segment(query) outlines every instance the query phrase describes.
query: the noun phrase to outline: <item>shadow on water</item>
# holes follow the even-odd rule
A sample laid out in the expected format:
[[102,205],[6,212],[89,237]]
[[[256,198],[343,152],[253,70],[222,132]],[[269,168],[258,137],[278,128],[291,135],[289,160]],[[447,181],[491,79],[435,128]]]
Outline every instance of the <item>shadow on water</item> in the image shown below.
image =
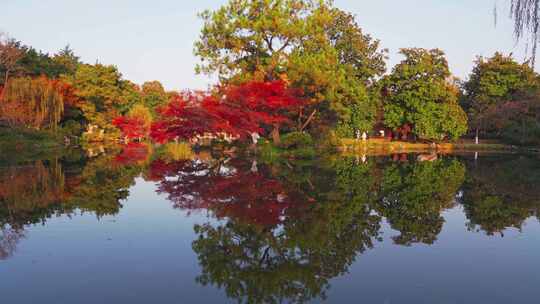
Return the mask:
[[476,160],[469,155],[427,157],[408,155],[365,157],[334,156],[311,161],[297,161],[248,157],[234,158],[206,153],[178,156],[141,144],[134,144],[112,152],[105,150],[88,153],[75,151],[50,158],[0,164],[0,259],[7,259],[16,254],[16,245],[24,240],[27,226],[46,223],[52,217],[91,213],[98,217],[119,214],[136,177],[155,184],[157,192],[167,197],[172,207],[189,212],[204,212],[213,219],[194,225],[195,239],[191,245],[201,267],[195,281],[204,286],[214,286],[224,290],[228,298],[250,303],[304,302],[315,299],[325,299],[332,279],[348,272],[350,265],[363,253],[383,242],[382,226],[386,224],[398,233],[391,240],[395,245],[435,244],[445,222],[443,211],[459,206],[463,208],[469,232],[502,237],[508,228],[521,229],[527,219],[538,216],[540,209],[540,160],[532,156],[506,155],[484,156]]

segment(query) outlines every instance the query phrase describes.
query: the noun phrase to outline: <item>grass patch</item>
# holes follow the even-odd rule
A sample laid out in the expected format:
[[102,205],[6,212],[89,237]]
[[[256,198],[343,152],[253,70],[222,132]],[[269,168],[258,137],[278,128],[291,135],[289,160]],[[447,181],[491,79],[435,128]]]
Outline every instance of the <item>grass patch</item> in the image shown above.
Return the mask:
[[56,154],[64,148],[62,136],[51,132],[25,129],[16,129],[0,127],[0,160],[7,160],[30,159],[42,157],[53,154]]
[[171,159],[175,161],[186,160],[192,159],[194,157],[194,153],[192,149],[190,144],[182,142],[178,142],[180,143],[168,143],[164,146],[165,154]]

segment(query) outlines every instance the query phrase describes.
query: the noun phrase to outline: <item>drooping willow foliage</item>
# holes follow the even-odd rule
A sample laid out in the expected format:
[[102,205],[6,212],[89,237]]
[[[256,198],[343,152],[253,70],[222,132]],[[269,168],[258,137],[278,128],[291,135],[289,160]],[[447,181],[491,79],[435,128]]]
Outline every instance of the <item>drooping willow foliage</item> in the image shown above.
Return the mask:
[[64,110],[64,97],[59,88],[57,82],[48,79],[44,77],[34,79],[26,77],[12,79],[5,88],[4,97],[0,104],[0,119],[7,122],[11,127],[23,127],[37,129],[48,129],[56,131],[58,125],[62,117]]
[[531,53],[531,63],[533,67],[535,64],[537,48],[540,36],[540,0],[511,0],[511,17],[514,22],[514,34],[517,40],[522,40],[528,35]]

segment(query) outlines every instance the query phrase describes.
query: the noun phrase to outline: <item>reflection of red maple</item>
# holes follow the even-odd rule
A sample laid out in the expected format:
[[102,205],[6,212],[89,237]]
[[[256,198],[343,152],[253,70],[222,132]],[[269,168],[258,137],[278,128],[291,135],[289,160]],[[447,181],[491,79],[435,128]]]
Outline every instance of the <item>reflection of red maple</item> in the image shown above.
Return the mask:
[[282,182],[274,178],[268,177],[261,171],[250,170],[249,166],[244,166],[240,163],[229,164],[225,167],[218,166],[213,168],[200,162],[188,161],[167,163],[159,159],[151,164],[151,177],[154,181],[159,179],[158,192],[168,194],[168,198],[174,203],[175,207],[190,211],[210,209],[217,218],[232,218],[264,226],[273,226],[281,223],[291,216],[297,216],[305,205],[294,195],[288,190]]
[[287,114],[299,108],[303,102],[298,91],[289,89],[283,81],[275,81],[273,82],[251,82],[238,86],[230,86],[221,89],[219,94],[222,98],[211,95],[190,93],[182,96],[178,95],[173,97],[168,105],[161,110],[161,120],[153,124],[151,134],[153,139],[159,142],[164,142],[175,139],[188,140],[197,135],[202,135],[206,133],[224,133],[245,138],[252,132],[263,132],[263,126],[272,126],[277,127],[290,121]]
[[146,144],[142,143],[132,142],[123,146],[121,153],[116,156],[114,160],[116,164],[123,165],[129,165],[138,163],[146,161],[149,154],[149,148]]

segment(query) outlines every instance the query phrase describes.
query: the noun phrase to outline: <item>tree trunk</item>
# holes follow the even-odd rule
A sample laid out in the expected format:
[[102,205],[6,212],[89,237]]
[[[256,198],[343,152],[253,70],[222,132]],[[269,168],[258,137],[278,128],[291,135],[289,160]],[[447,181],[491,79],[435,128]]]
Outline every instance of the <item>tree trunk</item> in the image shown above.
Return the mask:
[[317,112],[316,108],[310,115],[306,121],[301,127],[299,131],[302,132],[310,123],[315,116],[315,115]]
[[480,129],[476,128],[475,143],[477,146],[479,143],[479,130]]
[[271,133],[271,134],[274,144],[279,145],[280,143],[280,137],[279,126],[275,124]]
[[4,95],[7,85],[9,77],[9,70],[6,70],[4,79],[4,83],[2,91],[0,93],[0,101],[3,101]]

